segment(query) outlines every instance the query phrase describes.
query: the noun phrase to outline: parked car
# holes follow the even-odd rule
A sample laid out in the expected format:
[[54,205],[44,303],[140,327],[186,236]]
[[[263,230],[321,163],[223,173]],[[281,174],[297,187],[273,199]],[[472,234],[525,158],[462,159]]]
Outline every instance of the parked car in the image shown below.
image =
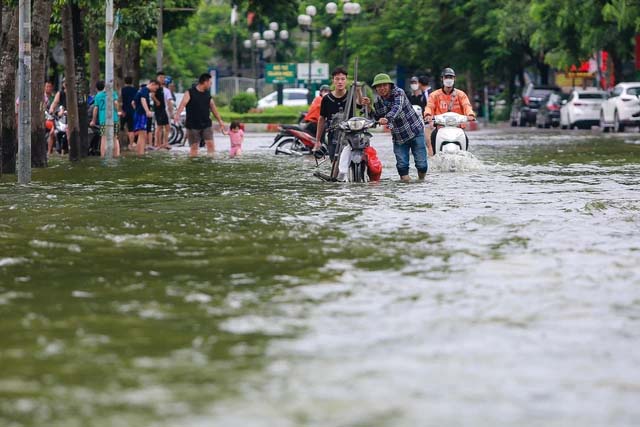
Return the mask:
[[[288,106],[301,106],[308,105],[307,98],[308,89],[304,88],[285,88],[283,91],[283,105]],[[277,106],[277,93],[275,91],[257,101],[258,108],[268,108]]]
[[560,88],[556,86],[545,86],[529,84],[523,91],[521,96],[514,99],[510,116],[511,126],[526,126],[530,124],[533,125],[536,123],[536,114],[544,97],[552,92],[560,93]]
[[640,82],[631,82],[627,83],[621,83],[615,86],[609,97],[601,104],[599,124],[603,131],[607,132],[611,127],[615,133],[624,131],[625,126],[636,126],[640,125],[640,115],[636,115],[640,110]]
[[599,121],[601,106],[607,96],[605,91],[595,88],[588,88],[586,89],[574,89],[571,93],[568,100],[564,102],[560,111],[560,124],[563,129],[579,127],[577,128],[585,127],[589,128],[594,125],[598,125]]
[[567,100],[567,94],[552,92],[545,96],[541,103],[536,115],[536,123],[537,127],[542,128],[558,127],[560,124],[560,111],[563,101]]

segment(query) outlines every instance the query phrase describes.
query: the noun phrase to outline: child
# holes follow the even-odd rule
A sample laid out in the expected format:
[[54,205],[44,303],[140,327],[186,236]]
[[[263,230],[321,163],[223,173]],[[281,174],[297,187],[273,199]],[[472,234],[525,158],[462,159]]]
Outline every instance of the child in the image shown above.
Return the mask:
[[230,125],[229,133],[230,139],[230,156],[233,157],[238,156],[242,154],[242,145],[244,136],[244,132],[241,125],[238,121],[232,121]]

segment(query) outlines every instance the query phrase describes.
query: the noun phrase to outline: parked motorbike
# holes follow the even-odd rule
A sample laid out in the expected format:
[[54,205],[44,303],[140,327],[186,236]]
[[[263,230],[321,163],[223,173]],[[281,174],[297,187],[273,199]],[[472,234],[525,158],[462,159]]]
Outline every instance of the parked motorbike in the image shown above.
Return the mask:
[[434,116],[433,121],[435,125],[444,126],[439,128],[436,137],[434,150],[434,154],[441,153],[454,153],[468,150],[468,139],[464,130],[459,126],[468,122],[468,117],[454,112],[449,112]]
[[184,128],[182,124],[178,124],[172,121],[170,125],[170,129],[168,141],[170,145],[184,144],[185,132]]
[[270,148],[275,146],[275,154],[296,155],[305,155],[312,154],[312,150],[316,142],[315,136],[312,135],[305,131],[303,127],[295,125],[281,125],[279,131],[270,147]]
[[89,147],[88,156],[100,156],[100,149],[101,141],[100,128],[97,126],[89,126],[88,133]]
[[53,127],[55,131],[55,137],[54,148],[59,154],[63,154],[68,153],[69,147],[67,137],[67,116],[66,111],[62,112],[63,108],[61,106],[61,114],[52,114],[47,111],[45,114],[45,120],[53,122]]

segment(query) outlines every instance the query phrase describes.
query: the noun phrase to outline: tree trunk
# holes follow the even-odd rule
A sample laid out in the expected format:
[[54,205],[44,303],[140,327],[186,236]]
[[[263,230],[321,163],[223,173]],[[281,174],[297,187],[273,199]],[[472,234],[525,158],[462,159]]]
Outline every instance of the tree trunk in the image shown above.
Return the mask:
[[15,173],[16,169],[17,138],[16,109],[15,101],[16,97],[15,82],[17,69],[19,25],[17,7],[9,7],[3,5],[2,20],[2,53],[0,57],[0,96],[0,173]]
[[90,81],[89,94],[95,95],[97,91],[96,88],[96,84],[100,79],[101,74],[100,63],[100,55],[99,44],[100,32],[93,30],[89,31],[89,35],[88,39],[89,45],[90,71]]
[[114,46],[114,82],[116,87],[120,89],[124,86],[124,79],[125,75],[124,66],[124,55],[125,47],[124,49],[125,42],[123,38],[117,36],[117,32],[113,40]]
[[[473,78],[471,70],[467,70],[465,73],[465,77],[467,85],[467,94],[475,112],[475,105],[474,101],[475,93],[475,88],[473,80]],[[478,114],[477,110],[475,114]]]
[[89,148],[88,139],[88,106],[89,84],[87,80],[86,64],[85,60],[86,48],[82,15],[82,11],[76,2],[71,2],[71,14],[73,25],[74,60],[76,80],[76,88],[78,115],[78,121],[80,141],[80,157],[87,157]]
[[544,55],[542,52],[538,57],[536,61],[536,65],[538,69],[540,76],[540,83],[543,85],[548,85],[549,83],[549,79],[550,69],[549,65],[544,62]]
[[125,70],[125,74],[132,76],[133,80],[135,86],[139,85],[140,77],[140,39],[136,39],[128,41],[127,46],[127,50],[125,56],[127,60],[125,64],[127,68]]
[[43,23],[40,25],[33,25],[31,37],[32,59],[31,128],[31,157],[32,167],[41,168],[47,166],[47,135],[44,118],[44,112],[46,105],[43,101],[44,85],[47,65],[49,33],[49,23],[51,16],[52,4],[52,0],[38,0],[33,3],[32,22]]
[[61,21],[63,33],[63,47],[65,55],[65,67],[67,71],[66,79],[67,113],[67,117],[69,140],[69,157],[71,161],[78,161],[80,158],[80,143],[77,92],[76,74],[73,71],[75,67],[73,34],[72,29],[72,6],[68,3],[62,7],[62,12]]

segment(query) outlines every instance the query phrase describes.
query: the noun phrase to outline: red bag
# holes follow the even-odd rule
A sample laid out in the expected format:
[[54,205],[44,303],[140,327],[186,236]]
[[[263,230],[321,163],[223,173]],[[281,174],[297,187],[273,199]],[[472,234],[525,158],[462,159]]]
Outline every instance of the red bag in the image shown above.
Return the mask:
[[373,147],[369,146],[364,149],[364,154],[366,155],[367,165],[367,170],[370,181],[379,181],[381,176],[382,170],[382,163],[378,157],[377,152]]

